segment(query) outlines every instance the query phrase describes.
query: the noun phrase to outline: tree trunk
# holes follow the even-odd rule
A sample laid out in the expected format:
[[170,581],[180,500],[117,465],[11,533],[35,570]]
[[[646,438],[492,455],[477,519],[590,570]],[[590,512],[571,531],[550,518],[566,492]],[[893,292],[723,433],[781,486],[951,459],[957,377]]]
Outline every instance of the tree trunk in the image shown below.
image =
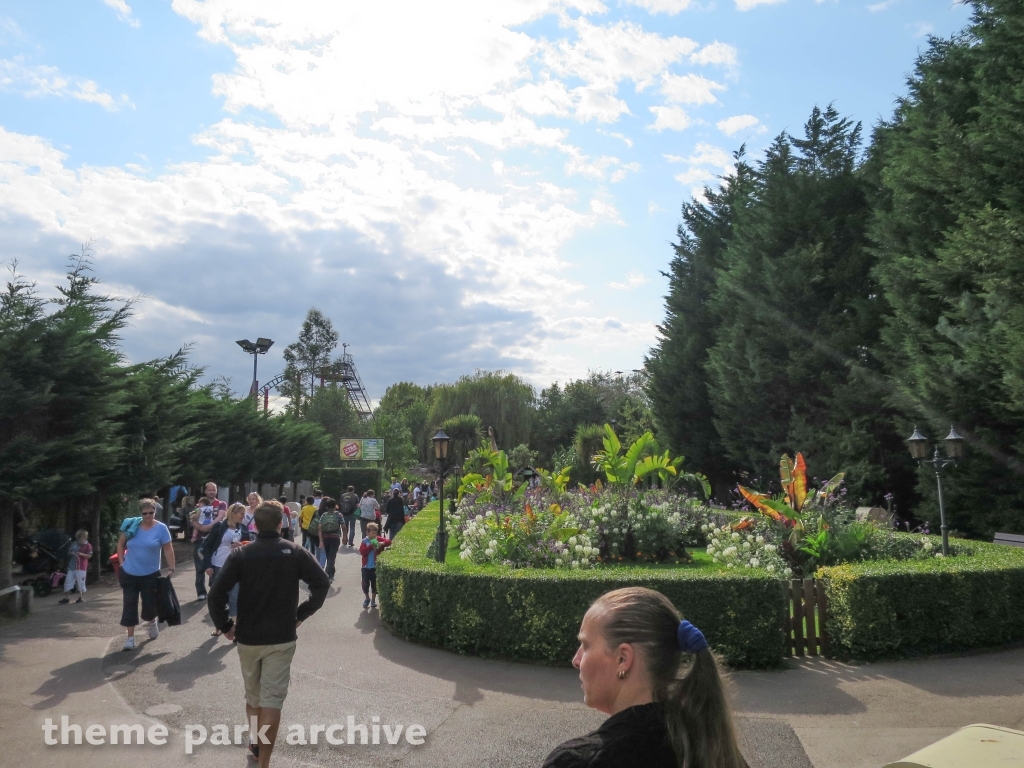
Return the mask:
[[90,560],[89,570],[94,581],[100,578],[103,560],[103,552],[101,538],[102,507],[104,500],[100,497],[94,497],[90,512],[90,537],[93,544],[94,557]]
[[14,530],[14,507],[13,500],[8,497],[2,497],[0,501],[0,589],[10,586],[12,582]]

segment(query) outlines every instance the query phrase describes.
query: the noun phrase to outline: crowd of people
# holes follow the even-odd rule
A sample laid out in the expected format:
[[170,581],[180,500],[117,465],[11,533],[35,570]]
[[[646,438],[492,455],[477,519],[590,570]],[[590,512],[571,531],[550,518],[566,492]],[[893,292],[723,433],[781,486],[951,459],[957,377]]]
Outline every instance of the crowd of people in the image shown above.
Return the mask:
[[[371,489],[359,496],[351,486],[337,500],[316,492],[296,511],[283,500],[263,501],[255,492],[231,507],[217,499],[217,485],[208,483],[193,520],[197,597],[207,600],[215,634],[236,644],[245,692],[246,715],[256,726],[250,736],[249,752],[262,768],[269,766],[290,682],[290,665],[296,649],[298,628],[323,606],[335,574],[335,560],[340,547],[354,547],[356,521],[360,524],[361,587],[364,609],[377,607],[376,561],[430,494],[430,487],[418,493],[395,482],[383,510]],[[598,730],[557,746],[545,761],[542,768],[688,768],[745,768],[716,661],[701,631],[683,618],[668,598],[652,590],[637,587],[614,590],[599,597],[586,612],[579,631],[579,647],[571,663],[579,672],[585,704],[609,716]],[[150,639],[158,636],[153,582],[160,576],[161,556],[172,574],[176,565],[168,527],[157,520],[154,500],[142,500],[139,517],[123,524],[117,550],[123,594],[122,624],[129,632],[123,649],[135,649],[134,633],[140,618],[147,622]],[[76,558],[90,556],[87,541],[79,540]],[[308,598],[299,603],[299,583],[308,585]],[[298,527],[302,542],[293,540]]]

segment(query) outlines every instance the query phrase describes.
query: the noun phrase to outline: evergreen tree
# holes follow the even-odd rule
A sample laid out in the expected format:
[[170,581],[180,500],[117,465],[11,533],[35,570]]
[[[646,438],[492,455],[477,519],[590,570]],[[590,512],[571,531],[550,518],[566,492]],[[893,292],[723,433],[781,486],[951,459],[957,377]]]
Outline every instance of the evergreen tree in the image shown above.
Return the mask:
[[711,310],[710,301],[731,235],[736,212],[748,204],[752,188],[752,172],[741,149],[735,154],[735,172],[724,179],[720,190],[705,187],[705,202],[694,200],[683,205],[682,220],[677,232],[679,242],[673,246],[675,253],[670,265],[668,294],[666,298],[666,319],[659,327],[659,341],[644,364],[649,375],[648,390],[659,435],[674,454],[686,456],[689,465],[707,475],[718,497],[724,499],[733,482],[734,463],[726,456],[717,432],[710,402],[706,367],[709,350],[713,343],[718,316]]
[[311,308],[303,322],[298,340],[287,346],[283,354],[286,364],[285,379],[280,388],[281,393],[290,399],[290,408],[296,413],[303,413],[306,399],[313,396],[317,380],[323,371],[330,371],[332,367],[331,357],[338,344],[339,336],[328,317],[316,308]]
[[870,212],[870,191],[858,167],[860,127],[830,108],[813,110],[801,140],[780,134],[757,166],[749,203],[736,215],[711,302],[718,323],[706,366],[716,429],[727,457],[759,478],[774,478],[780,454],[802,450],[813,473],[825,476],[844,470],[854,497],[878,502],[908,468],[903,447],[892,425],[893,413],[881,406],[886,393],[879,364],[869,353],[876,345],[885,307],[871,273],[873,258],[864,237]]
[[[877,244],[877,276],[893,312],[883,331],[885,359],[896,389],[891,399],[907,415],[900,427],[907,434],[915,423],[940,440],[953,422],[969,440],[966,460],[944,482],[951,527],[988,538],[995,530],[1024,532],[1024,243],[1024,21],[1024,6],[1014,0],[973,1],[973,21],[965,32],[949,40],[931,39],[892,121],[877,130],[874,147],[884,194],[873,221],[872,235]],[[920,513],[937,520],[934,474],[922,470],[918,487],[925,501]]]

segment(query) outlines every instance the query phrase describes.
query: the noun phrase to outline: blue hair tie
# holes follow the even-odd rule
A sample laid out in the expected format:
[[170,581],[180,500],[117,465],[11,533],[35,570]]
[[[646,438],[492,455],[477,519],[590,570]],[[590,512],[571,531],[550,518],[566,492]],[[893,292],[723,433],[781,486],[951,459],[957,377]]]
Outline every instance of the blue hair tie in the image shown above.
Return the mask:
[[696,653],[704,650],[708,648],[708,644],[702,632],[688,621],[683,620],[678,624],[677,635],[677,645],[682,652],[691,653]]

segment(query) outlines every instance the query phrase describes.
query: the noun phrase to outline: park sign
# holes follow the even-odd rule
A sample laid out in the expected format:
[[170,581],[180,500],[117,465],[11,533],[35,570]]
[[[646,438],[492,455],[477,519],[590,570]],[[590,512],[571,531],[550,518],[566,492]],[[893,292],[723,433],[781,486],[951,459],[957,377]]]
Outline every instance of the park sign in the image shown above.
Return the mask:
[[384,439],[342,439],[340,445],[340,459],[347,461],[384,461]]

